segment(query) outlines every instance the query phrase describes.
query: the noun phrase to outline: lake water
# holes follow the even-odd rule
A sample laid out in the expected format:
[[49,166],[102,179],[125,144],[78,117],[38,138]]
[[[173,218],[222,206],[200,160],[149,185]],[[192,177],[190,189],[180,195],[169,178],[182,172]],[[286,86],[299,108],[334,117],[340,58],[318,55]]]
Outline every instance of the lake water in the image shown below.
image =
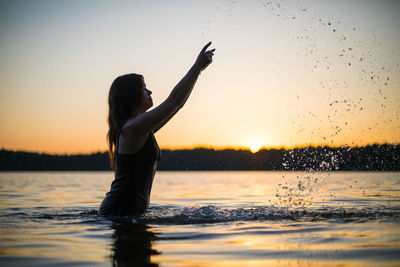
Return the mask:
[[158,172],[155,178],[150,207],[147,214],[140,219],[124,218],[107,219],[97,215],[96,210],[108,189],[113,178],[113,172],[0,172],[0,266],[7,266],[139,266],[355,266],[400,266],[400,172],[343,172],[321,173],[287,172],[190,172]]

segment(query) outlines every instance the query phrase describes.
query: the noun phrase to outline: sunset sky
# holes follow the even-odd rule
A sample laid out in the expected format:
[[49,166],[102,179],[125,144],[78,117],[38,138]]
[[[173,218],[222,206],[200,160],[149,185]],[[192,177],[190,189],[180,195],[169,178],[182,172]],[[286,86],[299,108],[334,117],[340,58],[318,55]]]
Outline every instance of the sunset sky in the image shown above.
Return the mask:
[[362,145],[376,143],[399,143],[400,137],[400,1],[337,0],[317,1],[148,1],[24,1],[0,1],[0,148],[55,153],[87,153],[106,150],[107,114],[107,99],[109,87],[116,76],[127,73],[139,73],[143,75],[156,105],[161,103],[194,62],[199,51],[209,40],[216,49],[213,63],[202,73],[190,98],[181,111],[156,135],[160,148],[225,147],[267,147],[317,145]]

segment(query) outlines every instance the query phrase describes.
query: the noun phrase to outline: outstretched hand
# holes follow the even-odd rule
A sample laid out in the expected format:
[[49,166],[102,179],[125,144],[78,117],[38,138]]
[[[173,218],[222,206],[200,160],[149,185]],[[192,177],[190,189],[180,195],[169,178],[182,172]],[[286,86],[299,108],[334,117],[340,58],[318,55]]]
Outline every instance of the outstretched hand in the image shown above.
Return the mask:
[[200,71],[204,70],[212,61],[212,57],[214,54],[215,49],[212,49],[207,51],[207,49],[211,44],[211,42],[209,42],[209,43],[205,45],[198,56],[196,61],[195,64],[196,65],[200,68]]

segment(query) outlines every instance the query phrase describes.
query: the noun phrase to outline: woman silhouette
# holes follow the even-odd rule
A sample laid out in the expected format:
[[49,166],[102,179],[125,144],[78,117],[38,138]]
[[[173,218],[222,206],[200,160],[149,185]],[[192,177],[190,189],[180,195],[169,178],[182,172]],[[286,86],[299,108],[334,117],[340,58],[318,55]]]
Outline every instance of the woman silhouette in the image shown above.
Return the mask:
[[143,76],[136,74],[127,74],[116,78],[110,88],[108,101],[109,105],[109,114],[108,118],[109,130],[107,135],[111,164],[115,172],[115,178],[111,185],[111,188],[102,202],[98,214],[105,215],[128,216],[144,214],[149,204],[150,194],[154,176],[160,156],[160,152],[154,134],[168,122],[186,102],[194,86],[199,75],[212,61],[214,49],[206,51],[212,42],[208,42],[201,51],[194,64],[183,78],[174,88],[167,99],[151,111],[146,111],[153,105],[151,96],[152,92],[147,89]]

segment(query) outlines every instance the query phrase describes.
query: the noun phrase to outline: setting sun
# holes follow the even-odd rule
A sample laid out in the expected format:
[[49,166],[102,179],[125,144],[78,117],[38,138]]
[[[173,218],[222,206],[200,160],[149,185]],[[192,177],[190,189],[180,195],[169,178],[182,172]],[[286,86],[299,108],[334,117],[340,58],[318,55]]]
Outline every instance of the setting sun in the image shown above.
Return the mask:
[[261,142],[256,140],[253,140],[249,142],[248,146],[250,149],[252,153],[258,152],[262,146]]
[[[199,78],[187,103],[155,136],[161,149],[181,150],[197,147],[232,148],[248,148],[254,153],[262,148],[297,147],[313,145],[339,146],[343,145],[360,146],[377,143],[399,144],[400,120],[400,48],[400,20],[396,12],[400,1],[370,1],[363,6],[368,12],[359,12],[359,4],[345,6],[346,14],[339,12],[341,6],[334,1],[308,1],[301,3],[294,1],[254,1],[227,1],[230,7],[224,10],[224,1],[183,1],[179,5],[172,1],[160,1],[156,4],[148,0],[139,5],[134,1],[112,1],[85,1],[54,1],[44,0],[34,4],[29,1],[1,1],[0,10],[2,44],[0,48],[2,63],[0,74],[0,147],[5,149],[60,154],[90,153],[107,150],[108,113],[108,94],[112,82],[116,77],[128,73],[142,74],[148,87],[153,93],[153,109],[162,103],[187,71],[202,47],[211,40],[216,52],[214,61]],[[146,21],[149,14],[156,19],[142,27],[138,21]],[[21,69],[26,70],[21,80]],[[46,1],[54,3],[47,8]],[[370,17],[377,18],[376,24]],[[28,50],[24,44],[30,44]]]

